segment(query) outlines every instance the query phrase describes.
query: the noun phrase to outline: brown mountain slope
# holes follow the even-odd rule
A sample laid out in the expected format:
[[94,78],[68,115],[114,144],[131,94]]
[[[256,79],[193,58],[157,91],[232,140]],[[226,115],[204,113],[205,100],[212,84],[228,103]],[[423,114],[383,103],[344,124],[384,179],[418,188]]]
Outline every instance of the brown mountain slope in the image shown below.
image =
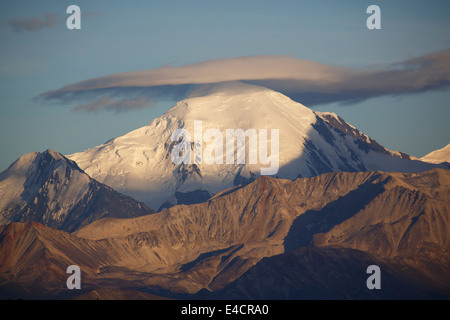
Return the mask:
[[[450,171],[438,169],[424,173],[405,174],[373,172],[359,173],[330,173],[311,178],[303,178],[292,181],[262,177],[244,187],[225,191],[204,203],[185,206],[176,206],[159,213],[131,219],[104,219],[96,221],[72,234],[59,231],[33,223],[24,224],[12,223],[0,233],[0,290],[2,298],[15,293],[33,297],[47,294],[54,297],[63,294],[78,294],[65,289],[65,269],[72,264],[80,265],[82,272],[83,293],[99,287],[144,289],[155,294],[164,295],[177,293],[192,294],[204,289],[214,291],[222,289],[246,273],[259,267],[261,258],[275,256],[281,257],[286,250],[297,256],[298,248],[314,244],[320,252],[322,247],[338,247],[374,255],[379,259],[400,259],[399,269],[394,268],[393,275],[403,268],[411,269],[411,274],[428,272],[430,279],[449,276],[447,255],[449,240],[448,215]],[[427,270],[413,263],[415,256],[430,248],[434,254]]]
[[383,257],[393,257],[397,255],[413,255],[421,251],[423,247],[433,246],[450,251],[450,177],[447,171],[435,170],[418,175],[414,174],[401,174],[395,173],[391,174],[391,180],[384,186],[385,190],[380,196],[374,199],[350,219],[333,227],[328,233],[315,235],[313,243],[317,246],[336,246],[353,248],[378,254]]
[[[384,299],[448,299],[450,295],[450,253],[449,249],[450,217],[450,176],[448,171],[433,171],[422,174],[406,174],[390,173],[378,195],[369,201],[371,185],[365,184],[336,201],[329,204],[320,210],[307,211],[294,221],[285,242],[286,249],[291,252],[264,259],[237,280],[224,288],[212,294],[201,292],[198,297],[208,298],[247,299]],[[382,273],[382,290],[369,290],[365,284],[367,277],[366,268],[373,264],[380,266]],[[343,216],[351,216],[341,223],[336,223],[336,219],[342,219]]]

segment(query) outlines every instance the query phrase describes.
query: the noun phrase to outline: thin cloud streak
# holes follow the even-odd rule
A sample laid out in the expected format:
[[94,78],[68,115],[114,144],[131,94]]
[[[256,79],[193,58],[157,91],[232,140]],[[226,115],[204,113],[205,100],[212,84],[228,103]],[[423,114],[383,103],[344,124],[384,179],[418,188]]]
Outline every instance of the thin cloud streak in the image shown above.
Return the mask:
[[8,26],[12,31],[17,32],[30,31],[34,32],[42,29],[52,27],[60,20],[63,20],[59,16],[49,13],[45,13],[44,18],[36,17],[25,17],[2,22],[1,25],[3,27]]
[[[292,99],[309,106],[338,102],[344,104],[353,103],[371,98],[388,95],[401,95],[436,90],[447,89],[450,84],[450,50],[444,50],[420,57],[399,62],[386,67],[374,70],[364,70],[347,68],[284,56],[255,56],[214,60],[179,67],[165,66],[156,69],[115,74],[74,83],[59,89],[46,92],[35,98],[39,101],[53,101],[57,103],[75,103],[84,100],[85,107],[77,109],[88,111],[111,110],[111,103],[105,103],[103,108],[98,96],[113,97],[117,100],[129,101],[125,103],[114,103],[114,110],[142,107],[143,101],[151,102],[164,98],[181,98],[197,85],[233,81],[241,81],[266,87],[287,95]],[[131,100],[141,101],[132,104]]]
[[[6,21],[0,22],[0,31],[6,28],[10,29],[11,31],[19,33],[24,32],[34,32],[39,31],[45,28],[50,28],[55,27],[58,23],[65,27],[65,21],[69,15],[64,16],[59,14],[45,13],[43,18],[39,17],[23,17]],[[104,12],[95,12],[83,11],[82,14],[83,19],[90,18],[95,18],[100,16],[104,14]]]

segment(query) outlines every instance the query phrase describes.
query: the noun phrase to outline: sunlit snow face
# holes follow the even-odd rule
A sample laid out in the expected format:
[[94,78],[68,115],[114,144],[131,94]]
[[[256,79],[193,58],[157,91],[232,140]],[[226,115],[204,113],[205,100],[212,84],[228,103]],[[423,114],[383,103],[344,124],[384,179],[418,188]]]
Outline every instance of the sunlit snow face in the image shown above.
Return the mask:
[[[224,140],[226,149],[225,154],[225,164],[246,164],[246,137],[248,138],[249,144],[248,164],[258,164],[258,148],[259,150],[259,165],[271,165],[267,168],[260,167],[260,175],[273,175],[277,173],[279,168],[279,129],[271,129],[271,153],[269,157],[267,148],[268,144],[268,136],[266,128],[259,128],[259,136],[256,129],[250,128],[244,131],[243,129],[226,129],[225,140],[221,131],[216,128],[209,128],[203,133],[203,121],[194,121],[194,142],[192,142],[192,137],[189,131],[183,128],[176,129],[171,135],[171,139],[173,146],[171,153],[171,159],[174,164],[189,164],[193,163],[198,164],[224,164]],[[194,152],[193,156],[191,153],[192,148]],[[236,149],[235,146],[235,137],[236,139]],[[205,142],[205,148],[202,147]]]

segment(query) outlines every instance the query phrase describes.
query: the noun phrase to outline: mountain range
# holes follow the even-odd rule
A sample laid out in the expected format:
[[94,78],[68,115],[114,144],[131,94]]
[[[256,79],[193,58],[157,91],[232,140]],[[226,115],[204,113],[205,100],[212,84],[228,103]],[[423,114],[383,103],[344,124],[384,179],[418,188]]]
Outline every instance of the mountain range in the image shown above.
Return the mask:
[[[86,151],[65,156],[53,150],[24,154],[0,175],[0,298],[91,299],[159,299],[164,298],[221,299],[450,299],[449,234],[450,173],[446,148],[419,159],[384,147],[333,113],[315,112],[279,93],[265,88],[240,82],[229,82],[197,87],[183,100],[146,126]],[[278,172],[270,176],[261,173],[268,163],[209,163],[197,161],[200,149],[204,158],[211,141],[194,133],[200,120],[205,131],[215,129],[226,137],[227,130],[279,130]],[[181,142],[171,136],[178,128],[193,133],[189,145],[194,161],[190,163],[174,163],[172,157]],[[366,287],[368,265],[379,265],[382,273],[382,290],[371,290]],[[82,290],[68,290],[66,267],[78,265],[82,273]],[[246,153],[246,161],[257,146],[252,144],[240,146]],[[273,157],[273,134],[267,141]]]
[[[103,288],[115,289],[118,293],[132,288],[135,292],[175,298],[234,298],[238,299],[295,298],[354,298],[446,298],[450,296],[449,224],[450,172],[442,168],[422,173],[344,172],[328,173],[315,177],[290,180],[261,177],[243,187],[222,192],[204,203],[189,205],[177,205],[161,212],[130,219],[108,218],[98,220],[70,234],[35,222],[22,223],[16,222],[4,226],[0,234],[0,294],[3,298],[68,297],[76,293],[64,288],[67,265],[79,265],[83,275],[83,294]],[[371,291],[365,287],[366,267],[373,264],[381,265],[383,274],[383,290]]]

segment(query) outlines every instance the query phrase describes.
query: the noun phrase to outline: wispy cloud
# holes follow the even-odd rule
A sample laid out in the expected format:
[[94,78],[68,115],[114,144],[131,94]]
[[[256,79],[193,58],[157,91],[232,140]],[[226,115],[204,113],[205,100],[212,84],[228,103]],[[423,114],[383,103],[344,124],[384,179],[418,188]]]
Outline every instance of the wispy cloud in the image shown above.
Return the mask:
[[2,22],[1,25],[3,27],[9,27],[12,31],[16,32],[31,31],[37,31],[45,28],[54,27],[58,20],[62,20],[62,18],[54,14],[49,13],[45,13],[43,18],[39,17],[24,17],[6,21]]
[[[50,28],[54,27],[59,24],[65,26],[65,22],[69,15],[63,16],[65,15],[50,13],[46,13],[41,17],[22,17],[5,21],[0,22],[0,30],[8,29],[14,32],[35,32],[46,28]],[[82,11],[82,19],[90,18],[94,18],[100,16],[104,14],[104,12],[94,12]]]
[[[179,67],[165,66],[156,69],[115,74],[83,81],[41,94],[37,99],[59,103],[78,103],[83,100],[84,106],[77,109],[89,111],[105,109],[119,111],[143,106],[143,101],[149,102],[168,96],[175,98],[181,97],[196,85],[229,81],[242,81],[263,86],[283,93],[295,100],[309,106],[335,102],[350,103],[381,96],[407,94],[447,88],[450,84],[450,49],[403,61],[378,69],[352,69],[284,56],[255,56],[214,60]],[[108,97],[115,100],[114,107],[106,100],[98,97]],[[121,104],[117,101],[128,101]],[[132,99],[137,103],[131,103]]]

